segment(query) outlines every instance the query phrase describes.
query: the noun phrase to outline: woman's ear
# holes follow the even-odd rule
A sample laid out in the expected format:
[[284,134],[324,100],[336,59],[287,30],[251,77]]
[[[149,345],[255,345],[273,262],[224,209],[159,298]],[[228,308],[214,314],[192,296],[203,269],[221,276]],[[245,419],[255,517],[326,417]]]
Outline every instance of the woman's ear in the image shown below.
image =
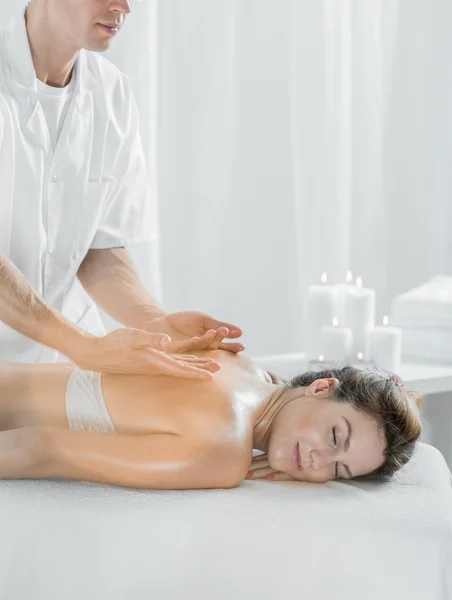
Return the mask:
[[326,398],[332,394],[338,388],[339,384],[338,379],[334,378],[324,378],[315,380],[308,388],[307,391],[311,396]]

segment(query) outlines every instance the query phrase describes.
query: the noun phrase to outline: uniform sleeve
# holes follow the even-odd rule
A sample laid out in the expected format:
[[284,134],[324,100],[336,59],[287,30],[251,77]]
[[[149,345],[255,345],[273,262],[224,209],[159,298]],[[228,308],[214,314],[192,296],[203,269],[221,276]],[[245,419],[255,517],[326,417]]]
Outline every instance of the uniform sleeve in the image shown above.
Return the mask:
[[127,104],[129,108],[127,122],[125,129],[124,141],[118,153],[113,170],[113,180],[107,201],[104,214],[90,247],[92,249],[101,249],[132,245],[152,240],[156,237],[155,211],[152,202],[149,179],[139,129],[139,123],[138,110],[133,95],[129,92],[127,96]]

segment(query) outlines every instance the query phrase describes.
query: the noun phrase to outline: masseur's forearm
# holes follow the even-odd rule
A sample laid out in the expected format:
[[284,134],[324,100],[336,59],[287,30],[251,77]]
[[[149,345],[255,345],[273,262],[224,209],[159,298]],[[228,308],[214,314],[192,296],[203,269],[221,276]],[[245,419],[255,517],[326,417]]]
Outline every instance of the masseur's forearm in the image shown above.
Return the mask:
[[39,343],[57,350],[70,357],[70,351],[85,343],[90,336],[78,328],[46,303],[35,291],[17,267],[5,256],[0,253],[0,320],[17,331]]
[[78,276],[87,293],[91,296],[98,306],[117,321],[127,327],[142,328],[144,324],[156,318],[164,316],[165,312],[145,289],[137,273],[125,248],[113,248],[115,249],[90,250],[79,268]]

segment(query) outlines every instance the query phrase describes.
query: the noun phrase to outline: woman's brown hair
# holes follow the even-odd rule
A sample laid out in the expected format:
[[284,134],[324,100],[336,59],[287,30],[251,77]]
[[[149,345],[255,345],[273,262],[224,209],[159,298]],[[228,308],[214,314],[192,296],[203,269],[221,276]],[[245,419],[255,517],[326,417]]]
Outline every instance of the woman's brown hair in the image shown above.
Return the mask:
[[383,465],[371,473],[355,478],[360,480],[373,479],[385,480],[390,478],[395,472],[408,462],[413,453],[416,440],[420,437],[421,431],[420,409],[423,403],[423,398],[414,392],[408,391],[404,388],[398,377],[374,371],[361,370],[350,366],[339,368],[326,369],[319,372],[310,371],[294,377],[287,385],[292,388],[308,386],[316,380],[324,378],[334,378],[339,381],[339,385],[334,394],[334,400],[350,404],[359,410],[373,417],[377,421],[386,441],[385,458]]

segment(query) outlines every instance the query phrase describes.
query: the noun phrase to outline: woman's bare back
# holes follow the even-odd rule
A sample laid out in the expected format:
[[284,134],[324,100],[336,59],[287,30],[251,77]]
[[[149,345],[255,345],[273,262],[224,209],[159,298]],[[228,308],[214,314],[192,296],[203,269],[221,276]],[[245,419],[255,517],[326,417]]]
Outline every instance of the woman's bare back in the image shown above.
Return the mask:
[[[210,382],[161,376],[138,376],[115,374],[102,374],[102,385],[105,402],[116,429],[120,435],[183,434],[198,431],[202,438],[211,432],[216,436],[224,434],[225,438],[231,438],[232,431],[241,441],[252,440],[251,414],[256,407],[256,400],[253,390],[263,377],[261,370],[246,358],[222,351],[196,352],[200,356],[209,356],[220,362],[223,367]],[[3,430],[33,425],[48,425],[68,429],[65,402],[66,383],[75,365],[65,363],[54,365],[7,365],[0,380],[0,398],[7,399],[3,401]]]

